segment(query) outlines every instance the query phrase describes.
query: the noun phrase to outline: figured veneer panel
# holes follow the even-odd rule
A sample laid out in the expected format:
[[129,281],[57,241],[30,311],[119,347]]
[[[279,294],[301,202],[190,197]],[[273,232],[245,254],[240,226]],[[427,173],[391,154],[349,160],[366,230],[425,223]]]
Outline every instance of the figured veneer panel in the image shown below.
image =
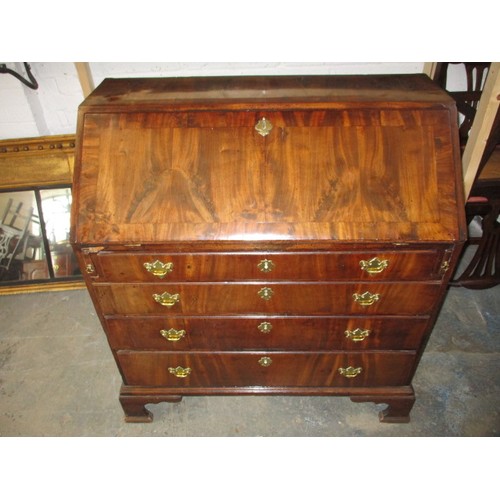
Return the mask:
[[[455,186],[444,180],[454,177],[451,137],[447,126],[448,110],[432,111],[433,121],[422,111],[399,113],[376,110],[356,111],[351,118],[349,112],[325,109],[314,111],[227,114],[221,113],[89,113],[84,116],[82,162],[85,172],[80,178],[77,220],[77,241],[100,242],[133,241],[137,242],[295,239],[351,241],[445,241],[460,234],[455,216],[457,208]],[[254,128],[259,116],[265,116],[275,124],[269,136],[261,137]]]

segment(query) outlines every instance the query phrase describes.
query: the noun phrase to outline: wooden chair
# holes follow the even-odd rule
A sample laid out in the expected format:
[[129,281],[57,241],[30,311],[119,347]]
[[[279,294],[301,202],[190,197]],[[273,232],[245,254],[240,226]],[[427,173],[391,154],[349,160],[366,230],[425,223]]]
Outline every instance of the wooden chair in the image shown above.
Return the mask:
[[[480,229],[480,235],[469,234],[460,266],[460,274],[451,281],[451,286],[461,286],[473,289],[481,289],[490,288],[500,283],[500,147],[500,111],[497,111],[471,191],[465,207],[467,219],[469,226],[474,220],[479,221]],[[470,130],[474,122],[478,104],[482,95],[485,78],[490,68],[490,63],[478,62],[469,62],[465,63],[440,63],[434,79],[446,90],[448,70],[452,64],[460,64],[464,67],[467,85],[467,91],[447,91],[457,101],[457,108],[463,119],[459,129],[461,147],[463,152],[468,140]]]

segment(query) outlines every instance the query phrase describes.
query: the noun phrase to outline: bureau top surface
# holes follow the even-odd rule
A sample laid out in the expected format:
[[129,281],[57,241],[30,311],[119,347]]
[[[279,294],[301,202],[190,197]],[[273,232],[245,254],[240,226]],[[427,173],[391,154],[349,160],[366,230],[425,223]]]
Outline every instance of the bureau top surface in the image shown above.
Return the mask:
[[238,77],[105,80],[80,106],[72,210],[72,242],[84,245],[119,244],[153,244],[175,242],[289,242],[387,242],[456,241],[464,238],[463,203],[455,108],[450,98],[423,75],[362,77]]
[[103,109],[110,107],[114,110],[124,107],[128,110],[135,108],[143,109],[206,109],[221,108],[230,109],[267,107],[271,104],[279,108],[294,107],[300,104],[311,107],[319,106],[339,107],[361,105],[368,102],[385,106],[411,106],[417,103],[423,106],[448,105],[454,102],[449,96],[436,86],[424,75],[403,75],[317,76],[273,76],[142,78],[105,79],[101,84],[82,104],[81,108],[90,109],[99,107]]

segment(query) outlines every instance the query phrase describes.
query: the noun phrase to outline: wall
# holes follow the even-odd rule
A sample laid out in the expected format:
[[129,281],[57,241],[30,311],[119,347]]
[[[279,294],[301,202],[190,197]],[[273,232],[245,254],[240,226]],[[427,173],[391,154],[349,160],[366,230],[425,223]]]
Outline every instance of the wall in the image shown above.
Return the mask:
[[[31,90],[9,74],[0,74],[0,139],[6,139],[75,133],[77,108],[84,97],[74,64],[70,62],[34,62],[29,64],[40,87],[36,90]],[[152,62],[148,63],[109,63],[89,63],[93,80],[96,86],[106,77],[163,77],[262,74],[356,74],[405,73],[423,73],[423,62],[397,63],[338,63],[324,62],[309,63],[289,62],[261,63],[257,62],[235,63],[220,62],[208,63],[185,62],[161,63]],[[6,63],[9,68],[25,76],[25,69],[21,62]]]
[[[0,74],[0,139],[44,136],[49,135],[75,133],[76,110],[83,97],[79,80],[73,63],[30,63],[32,72],[40,86],[37,90],[33,90],[24,85],[11,75],[5,74]],[[26,78],[26,72],[22,63],[5,63],[10,67]]]

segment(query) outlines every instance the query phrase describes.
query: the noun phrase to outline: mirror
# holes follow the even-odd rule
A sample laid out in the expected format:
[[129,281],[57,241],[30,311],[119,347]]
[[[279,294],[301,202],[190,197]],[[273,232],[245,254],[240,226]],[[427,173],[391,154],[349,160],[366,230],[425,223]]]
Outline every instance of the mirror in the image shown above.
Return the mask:
[[78,264],[69,243],[70,211],[71,203],[71,187],[62,188],[7,192],[0,193],[0,271],[0,282],[21,282],[77,276],[81,274],[78,268]]
[[78,288],[83,287],[83,279],[75,256],[69,242],[70,222],[72,168],[74,160],[74,136],[56,136],[43,138],[9,141],[0,141],[0,238],[0,293],[16,293],[24,291],[38,291],[46,289]]

